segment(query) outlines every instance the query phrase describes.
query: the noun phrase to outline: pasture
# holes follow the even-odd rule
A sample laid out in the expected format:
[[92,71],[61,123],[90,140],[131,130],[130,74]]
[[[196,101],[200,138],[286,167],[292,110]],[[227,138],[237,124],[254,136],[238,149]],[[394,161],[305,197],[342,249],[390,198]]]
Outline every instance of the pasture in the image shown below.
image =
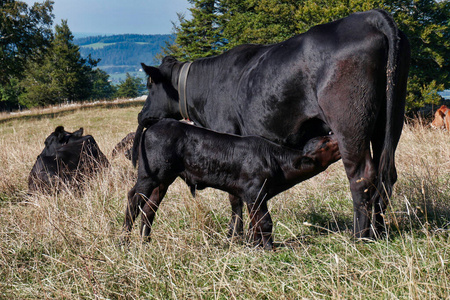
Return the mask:
[[[226,237],[228,221],[231,213],[227,195],[217,190],[208,189],[198,192],[196,198],[192,197],[186,185],[179,179],[171,186],[155,218],[151,242],[142,245],[136,225],[128,247],[119,246],[127,192],[134,185],[135,171],[126,157],[111,158],[111,150],[127,134],[136,129],[139,106],[95,108],[67,113],[58,117],[18,118],[0,123],[0,298],[23,299],[323,299],[450,299],[450,133],[429,128],[420,121],[412,121],[404,127],[396,157],[399,178],[387,214],[389,237],[373,242],[354,241],[351,237],[352,205],[347,179],[340,161],[329,167],[326,171],[270,200],[269,207],[274,223],[274,241],[278,249],[274,252],[251,248],[244,239],[231,240]],[[43,148],[43,140],[59,125],[63,125],[70,132],[84,126],[84,132],[93,136],[111,163],[111,167],[98,174],[84,186],[83,192],[68,190],[49,196],[27,196],[27,178],[37,156]]]

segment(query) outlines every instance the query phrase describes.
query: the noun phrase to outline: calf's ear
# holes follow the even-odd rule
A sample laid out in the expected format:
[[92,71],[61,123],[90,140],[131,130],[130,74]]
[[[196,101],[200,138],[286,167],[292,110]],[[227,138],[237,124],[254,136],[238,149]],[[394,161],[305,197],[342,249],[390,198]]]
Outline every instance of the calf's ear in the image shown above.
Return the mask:
[[313,167],[315,166],[314,161],[311,157],[307,156],[301,156],[301,157],[297,159],[294,163],[294,167],[299,170],[312,168]]
[[158,83],[162,81],[163,80],[163,76],[161,72],[158,68],[145,65],[144,63],[141,63],[142,68],[149,77],[150,82],[154,83]]

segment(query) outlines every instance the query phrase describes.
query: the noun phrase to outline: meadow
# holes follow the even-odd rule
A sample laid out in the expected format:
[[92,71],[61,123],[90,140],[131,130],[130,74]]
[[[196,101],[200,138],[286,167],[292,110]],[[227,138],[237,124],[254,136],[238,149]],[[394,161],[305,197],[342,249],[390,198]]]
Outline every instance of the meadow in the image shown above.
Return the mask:
[[[355,241],[352,237],[352,204],[347,179],[340,161],[329,167],[326,171],[270,200],[269,205],[274,224],[275,251],[264,251],[247,244],[245,238],[227,239],[227,225],[231,212],[226,193],[211,189],[200,190],[193,199],[185,183],[178,179],[170,188],[156,216],[150,243],[142,243],[136,225],[132,233],[130,245],[126,246],[120,244],[127,192],[133,186],[136,171],[125,157],[111,158],[112,148],[128,133],[135,130],[140,106],[81,109],[66,114],[6,120],[0,123],[0,298],[5,299],[450,299],[450,133],[429,128],[423,120],[411,120],[405,125],[396,157],[399,178],[386,215],[389,235],[377,241]],[[82,192],[68,189],[53,195],[27,195],[27,178],[37,156],[42,151],[44,139],[60,124],[71,132],[83,126],[85,134],[92,134],[111,163],[111,167],[101,172],[85,184]]]

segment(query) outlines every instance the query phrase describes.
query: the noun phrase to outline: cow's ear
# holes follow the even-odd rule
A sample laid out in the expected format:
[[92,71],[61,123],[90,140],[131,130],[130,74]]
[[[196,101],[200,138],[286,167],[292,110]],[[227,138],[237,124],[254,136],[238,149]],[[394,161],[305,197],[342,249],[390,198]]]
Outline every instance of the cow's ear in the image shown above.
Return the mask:
[[78,137],[82,137],[83,133],[83,128],[80,128],[80,129],[72,133],[73,136]]
[[55,130],[54,134],[56,135],[58,141],[60,141],[64,138],[65,134],[65,131],[63,126],[58,126]]
[[56,126],[55,133],[57,134],[61,133],[65,131],[63,126],[58,126],[57,128]]
[[141,63],[142,68],[149,77],[150,82],[158,83],[162,81],[163,80],[163,76],[161,72],[158,68],[145,65],[144,63]]

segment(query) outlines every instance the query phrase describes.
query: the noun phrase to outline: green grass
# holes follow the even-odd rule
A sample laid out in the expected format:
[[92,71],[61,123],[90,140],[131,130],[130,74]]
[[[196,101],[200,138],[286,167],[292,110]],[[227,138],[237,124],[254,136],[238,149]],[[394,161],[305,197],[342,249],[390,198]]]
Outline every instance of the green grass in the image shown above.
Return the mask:
[[[197,198],[192,198],[185,184],[179,179],[171,186],[156,216],[150,244],[141,243],[137,228],[133,229],[130,246],[119,246],[127,192],[134,183],[135,171],[123,156],[112,161],[110,154],[113,148],[128,132],[135,130],[138,107],[79,110],[52,118],[14,119],[0,123],[0,298],[23,299],[285,299],[445,299],[450,297],[450,134],[432,130],[418,123],[405,126],[396,157],[399,177],[387,216],[389,223],[389,237],[375,242],[356,242],[351,238],[352,206],[347,180],[340,161],[321,174],[272,199],[268,204],[274,223],[274,237],[277,249],[272,252],[252,248],[241,239],[231,240],[226,238],[230,207],[225,193],[210,189],[198,192]],[[111,163],[111,168],[100,173],[86,185],[82,193],[67,191],[51,196],[26,194],[28,174],[42,148],[45,137],[59,124],[72,131],[84,126],[85,134],[92,134]]]
[[[104,48],[104,47],[113,45],[117,44],[116,42],[112,43],[96,42],[98,43],[94,43],[80,46],[82,48],[86,48],[99,49]],[[144,45],[148,44],[150,43],[144,42],[134,42],[135,44]]]
[[86,48],[99,49],[116,44],[117,43],[109,43],[100,42],[96,43],[84,45],[80,46],[83,48]]

